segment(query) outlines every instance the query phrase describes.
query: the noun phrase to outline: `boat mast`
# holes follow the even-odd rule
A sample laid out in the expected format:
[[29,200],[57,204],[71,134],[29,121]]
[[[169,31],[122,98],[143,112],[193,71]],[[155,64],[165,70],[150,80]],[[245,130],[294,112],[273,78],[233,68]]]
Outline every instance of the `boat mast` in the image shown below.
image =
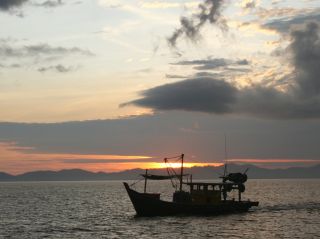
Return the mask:
[[225,178],[227,171],[227,162],[228,158],[227,151],[227,138],[226,134],[224,134],[225,142],[225,162],[224,171],[224,175],[223,175]]
[[183,168],[184,158],[184,154],[181,154],[181,165],[180,180],[180,191],[182,191],[183,176]]
[[147,176],[148,170],[147,168],[145,172],[145,176],[144,189],[144,193],[146,193],[147,183]]

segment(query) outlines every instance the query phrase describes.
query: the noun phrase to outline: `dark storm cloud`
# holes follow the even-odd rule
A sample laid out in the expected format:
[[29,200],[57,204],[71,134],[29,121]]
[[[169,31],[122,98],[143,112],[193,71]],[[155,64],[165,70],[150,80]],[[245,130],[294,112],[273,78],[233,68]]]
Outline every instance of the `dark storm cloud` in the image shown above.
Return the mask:
[[45,67],[38,68],[38,71],[42,73],[44,73],[48,71],[54,71],[60,73],[66,73],[76,70],[76,67],[68,66],[66,66],[59,64],[58,65]]
[[204,77],[202,78],[196,78],[156,87],[143,92],[143,98],[131,102],[128,104],[134,104],[147,107],[151,107],[158,110],[174,110],[199,111],[218,113],[225,113],[229,111],[231,106],[235,101],[237,89],[228,83],[227,82]]
[[[257,117],[286,119],[291,118],[320,118],[320,26],[316,23],[307,23],[303,29],[292,31],[291,36],[291,42],[286,50],[290,55],[290,60],[294,71],[280,80],[287,80],[289,85],[286,91],[282,91],[258,83],[244,88],[237,88],[230,83],[210,77],[200,77],[186,80],[153,88],[143,92],[141,100],[140,98],[129,103],[140,106],[152,108],[158,110],[176,110],[197,111],[213,113],[224,113],[228,112],[232,113],[252,115]],[[181,62],[182,65],[203,64],[207,63],[197,60]],[[246,64],[247,62],[238,61],[242,64]]]
[[25,3],[29,1],[27,0],[1,0],[0,3],[0,10],[4,11],[8,11],[12,9],[12,8],[16,8],[21,6]]
[[6,44],[0,44],[0,57],[6,58],[25,57],[49,56],[64,56],[72,54],[77,54],[82,55],[91,56],[94,54],[89,51],[90,50],[86,50],[76,47],[69,48],[63,47],[59,47],[51,46],[47,44],[40,44],[30,45],[19,47],[14,46],[4,43]]
[[285,93],[270,87],[264,87],[258,84],[257,86],[245,88],[240,90],[238,95],[239,95],[237,103],[233,107],[234,113],[245,114],[251,115],[256,117],[265,118],[288,119],[303,119],[320,118],[320,97],[300,98],[293,90]]
[[292,64],[294,65],[295,69],[296,80],[298,84],[300,93],[305,97],[319,96],[320,92],[320,25],[314,22],[312,22],[307,24],[306,28],[302,30],[296,30],[292,32],[292,42],[289,47],[289,49],[292,53]]
[[200,37],[200,31],[203,26],[207,23],[214,24],[224,30],[228,29],[225,19],[221,16],[221,12],[224,1],[222,0],[204,0],[204,3],[199,4],[198,9],[198,13],[194,14],[190,17],[181,17],[180,22],[180,27],[174,31],[174,33],[168,38],[168,42],[171,47],[176,47],[177,42],[180,37],[185,37],[192,41],[197,41]]

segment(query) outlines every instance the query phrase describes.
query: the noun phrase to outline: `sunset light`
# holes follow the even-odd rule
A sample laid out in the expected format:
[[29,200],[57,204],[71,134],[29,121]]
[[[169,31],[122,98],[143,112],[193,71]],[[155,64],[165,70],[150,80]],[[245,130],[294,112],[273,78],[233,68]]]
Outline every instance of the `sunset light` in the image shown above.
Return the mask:
[[319,238],[320,230],[320,0],[40,0],[0,0],[0,238],[83,238],[94,239],[107,238],[150,239],[189,238],[264,238]]
[[[223,165],[223,163],[200,163],[186,162],[182,165],[186,168],[197,167],[201,167],[210,166],[217,167]],[[154,163],[151,168],[165,168],[170,167],[175,168],[179,168],[181,167],[181,163]]]
[[[135,168],[165,168],[162,158],[184,152],[189,158],[185,162],[184,167],[220,166],[225,162],[224,134],[227,138],[229,163],[262,165],[268,167],[313,165],[319,162],[319,83],[319,57],[316,53],[319,48],[319,1],[273,1],[243,0],[239,1],[201,0],[168,1],[104,0],[83,1],[49,0],[0,0],[0,18],[2,25],[0,41],[0,89],[0,171],[16,174],[36,170],[57,170],[77,168],[93,171],[113,172]],[[173,162],[170,166],[180,168],[179,163]]]

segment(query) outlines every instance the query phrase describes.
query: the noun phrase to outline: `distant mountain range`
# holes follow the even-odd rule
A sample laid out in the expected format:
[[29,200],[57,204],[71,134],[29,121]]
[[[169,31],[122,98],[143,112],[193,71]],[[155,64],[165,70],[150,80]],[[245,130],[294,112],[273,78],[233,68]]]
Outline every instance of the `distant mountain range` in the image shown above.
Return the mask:
[[[134,180],[138,178],[140,173],[141,175],[146,171],[142,169],[135,169],[111,173],[100,172],[96,173],[78,169],[70,169],[72,170],[50,171],[36,171],[14,176],[0,171],[0,181],[84,181],[107,180]],[[228,165],[228,172],[243,172],[249,167],[248,177],[254,179],[270,179],[293,178],[320,178],[320,164],[312,167],[295,167],[284,169],[268,169],[259,167],[252,165],[243,165],[232,164]],[[217,178],[223,174],[223,166],[217,167],[207,166],[205,167],[194,167],[185,169],[185,174],[192,174],[194,179],[212,179]],[[153,170],[149,170],[149,173],[160,174],[166,174],[166,169],[155,169]]]

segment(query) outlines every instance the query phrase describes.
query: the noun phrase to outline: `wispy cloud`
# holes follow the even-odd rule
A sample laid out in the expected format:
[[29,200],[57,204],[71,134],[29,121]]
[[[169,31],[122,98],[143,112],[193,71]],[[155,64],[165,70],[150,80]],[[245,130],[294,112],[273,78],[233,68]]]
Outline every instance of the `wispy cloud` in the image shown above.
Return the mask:
[[201,36],[200,31],[206,23],[209,23],[217,26],[223,30],[226,30],[228,27],[225,19],[221,14],[224,1],[220,0],[204,0],[203,3],[199,4],[197,13],[194,14],[190,17],[181,17],[180,22],[180,27],[176,29],[172,35],[168,38],[168,42],[171,47],[176,47],[178,39],[182,37],[185,37],[190,40],[194,42],[198,41]]
[[187,60],[181,61],[174,63],[170,63],[173,65],[179,65],[194,66],[194,69],[199,70],[207,70],[220,68],[230,66],[245,66],[250,64],[248,60],[246,59],[235,60],[222,58],[216,58],[208,57],[207,59],[193,60]]
[[74,71],[78,68],[77,67],[71,66],[66,66],[59,64],[58,65],[43,67],[38,68],[38,71],[42,73],[44,73],[48,71],[54,71],[60,73],[66,73]]
[[190,8],[195,7],[199,5],[199,3],[198,1],[194,1],[181,3],[182,2],[162,1],[143,1],[139,4],[142,8],[151,9],[162,9],[175,8],[179,8],[183,7]]
[[62,1],[63,0],[48,0],[44,1],[40,3],[32,3],[33,6],[45,7],[49,8],[56,7],[60,6],[64,4]]
[[28,57],[49,56],[53,56],[62,57],[67,55],[74,54],[89,56],[93,56],[94,55],[91,51],[82,49],[77,47],[70,47],[72,48],[57,46],[50,46],[49,44],[43,43],[44,44],[39,44],[20,46],[22,47],[13,46],[9,44],[0,44],[0,56],[4,58],[15,58]]
[[91,57],[95,55],[89,50],[76,47],[52,46],[46,43],[36,44],[22,45],[16,44],[13,39],[13,45],[9,40],[0,42],[0,62],[3,68],[15,68],[30,67],[38,66],[37,70],[41,72],[54,71],[62,73],[65,73],[76,70],[79,67],[71,66],[67,66],[61,63],[54,65],[46,66],[42,66],[47,62],[53,62],[68,58],[74,56],[87,57]]

